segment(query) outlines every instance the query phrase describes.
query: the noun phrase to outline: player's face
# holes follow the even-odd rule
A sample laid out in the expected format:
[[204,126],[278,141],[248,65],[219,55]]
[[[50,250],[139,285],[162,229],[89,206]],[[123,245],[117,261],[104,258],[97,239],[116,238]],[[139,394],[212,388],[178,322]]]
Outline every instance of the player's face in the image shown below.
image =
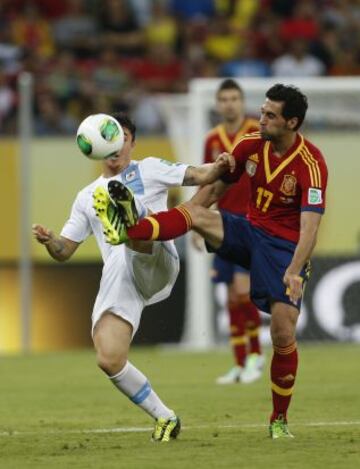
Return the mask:
[[218,93],[217,100],[217,109],[222,118],[226,121],[232,122],[242,116],[244,111],[244,104],[243,99],[241,94],[238,90],[234,89],[230,89],[228,90],[223,90]]
[[123,127],[124,135],[124,145],[115,157],[112,157],[105,160],[104,161],[105,166],[111,171],[114,172],[120,171],[126,167],[130,163],[132,151],[135,145],[135,143],[132,138],[130,131],[125,127]]
[[266,99],[264,103],[261,108],[260,121],[260,133],[262,137],[267,140],[277,140],[282,138],[283,136],[288,135],[289,131],[293,131],[294,126],[295,126],[298,119],[294,118],[287,120],[282,116],[282,112],[283,102],[273,101]]

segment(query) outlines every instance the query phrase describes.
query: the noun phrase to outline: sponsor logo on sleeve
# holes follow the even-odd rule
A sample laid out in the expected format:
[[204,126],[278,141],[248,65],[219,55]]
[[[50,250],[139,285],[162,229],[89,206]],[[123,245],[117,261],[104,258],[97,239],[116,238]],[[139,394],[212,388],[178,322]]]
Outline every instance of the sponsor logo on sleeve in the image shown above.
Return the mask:
[[322,193],[321,189],[313,188],[309,188],[308,193],[308,201],[309,205],[317,205],[322,203]]

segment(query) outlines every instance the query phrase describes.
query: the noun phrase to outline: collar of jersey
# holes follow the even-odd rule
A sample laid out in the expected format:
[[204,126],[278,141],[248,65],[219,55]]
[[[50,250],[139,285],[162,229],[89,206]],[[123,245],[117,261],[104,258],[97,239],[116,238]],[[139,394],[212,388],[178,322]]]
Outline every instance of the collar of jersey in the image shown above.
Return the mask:
[[269,159],[270,141],[266,141],[263,151],[264,157],[264,162],[265,174],[267,183],[270,183],[301,151],[304,145],[304,140],[303,135],[299,134],[300,139],[299,143],[293,152],[285,159],[281,163],[273,172],[271,172]]

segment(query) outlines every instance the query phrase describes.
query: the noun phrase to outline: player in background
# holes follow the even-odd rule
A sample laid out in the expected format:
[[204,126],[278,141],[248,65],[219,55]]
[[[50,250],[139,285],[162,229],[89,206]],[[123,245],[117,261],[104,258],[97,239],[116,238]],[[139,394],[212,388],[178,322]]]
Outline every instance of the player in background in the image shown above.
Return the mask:
[[[217,378],[216,383],[221,384],[242,383],[250,383],[260,378],[264,364],[264,358],[262,354],[259,339],[259,330],[261,323],[259,312],[255,305],[250,301],[250,279],[248,270],[230,261],[225,260],[215,254],[212,273],[212,282],[217,283],[225,283],[227,287],[227,305],[230,323],[230,343],[232,347],[236,365],[229,370],[226,374]],[[232,79],[226,79],[220,85],[216,94],[216,106],[222,122],[210,131],[206,138],[204,152],[204,163],[214,162],[222,152],[231,152],[241,138],[246,134],[259,130],[259,125],[258,121],[245,115],[244,93],[241,87]],[[246,215],[250,196],[250,182],[249,177],[245,172],[237,183],[231,186],[217,202],[217,207],[221,210],[240,215]],[[193,231],[193,244],[198,250],[203,250],[203,240],[197,233]]]
[[[251,299],[263,311],[271,314],[270,332],[273,345],[273,355],[271,365],[271,386],[273,405],[269,429],[271,438],[293,437],[288,428],[287,413],[294,388],[298,364],[298,356],[295,332],[300,309],[305,281],[309,275],[309,260],[316,243],[318,230],[325,207],[325,195],[327,183],[327,167],[320,150],[298,132],[307,112],[307,98],[295,87],[276,84],[267,91],[265,101],[261,108],[260,131],[243,137],[233,151],[236,164],[234,173],[223,176],[221,180],[202,189],[189,201],[167,212],[154,214],[128,229],[122,224],[118,230],[120,243],[132,239],[154,239],[163,240],[176,238],[193,228],[205,238],[209,250],[250,269]],[[245,171],[251,178],[251,199],[247,218],[227,213],[207,209],[221,196],[227,184],[235,183]]]
[[[127,246],[123,245],[115,246],[106,243],[101,222],[102,206],[108,202],[107,186],[109,181],[126,185],[138,196],[137,210],[143,217],[149,210],[154,212],[167,209],[168,188],[173,186],[190,185],[202,185],[215,180],[222,174],[227,166],[227,162],[220,157],[216,163],[194,167],[181,164],[174,164],[158,158],[148,157],[139,162],[130,160],[135,143],[136,126],[125,116],[116,116],[124,131],[125,139],[124,146],[115,157],[104,160],[102,175],[79,192],[73,204],[70,217],[63,227],[60,236],[56,236],[50,229],[38,224],[33,225],[33,234],[36,240],[45,246],[50,256],[60,262],[70,259],[77,249],[91,234],[95,236],[104,264],[100,286],[92,314],[92,335],[99,367],[105,372],[115,386],[133,402],[155,419],[155,427],[152,437],[153,441],[167,442],[171,438],[175,438],[180,430],[180,421],[172,409],[165,405],[152,388],[150,383],[144,374],[128,361],[128,354],[132,339],[138,328],[144,306],[160,301],[169,296],[179,271],[179,260],[173,241],[161,243],[137,242]],[[112,209],[112,204],[107,204],[106,214],[114,224],[119,223],[117,211]],[[93,207],[93,197],[99,202],[96,213]]]

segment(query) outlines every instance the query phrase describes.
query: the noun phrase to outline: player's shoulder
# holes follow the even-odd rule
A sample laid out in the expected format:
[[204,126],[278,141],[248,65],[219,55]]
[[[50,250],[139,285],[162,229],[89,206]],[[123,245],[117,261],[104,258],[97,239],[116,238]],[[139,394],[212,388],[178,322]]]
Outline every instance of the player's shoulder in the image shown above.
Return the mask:
[[164,157],[158,156],[148,156],[144,158],[143,159],[136,162],[142,170],[143,169],[150,169],[155,166],[158,166],[166,164],[167,165],[172,165],[173,163],[172,161],[162,158]]
[[316,162],[326,166],[326,162],[323,154],[319,148],[314,144],[310,141],[304,137],[303,142],[303,147],[301,151],[302,156],[304,161],[304,159],[311,162],[312,161],[316,161]]
[[255,131],[253,132],[247,133],[242,136],[237,142],[237,143],[234,148],[233,151],[241,151],[245,150],[254,151],[258,149],[263,143],[264,142],[261,136],[259,131]]
[[207,132],[205,136],[205,141],[208,141],[213,140],[213,139],[218,137],[221,129],[221,124],[218,124]]

